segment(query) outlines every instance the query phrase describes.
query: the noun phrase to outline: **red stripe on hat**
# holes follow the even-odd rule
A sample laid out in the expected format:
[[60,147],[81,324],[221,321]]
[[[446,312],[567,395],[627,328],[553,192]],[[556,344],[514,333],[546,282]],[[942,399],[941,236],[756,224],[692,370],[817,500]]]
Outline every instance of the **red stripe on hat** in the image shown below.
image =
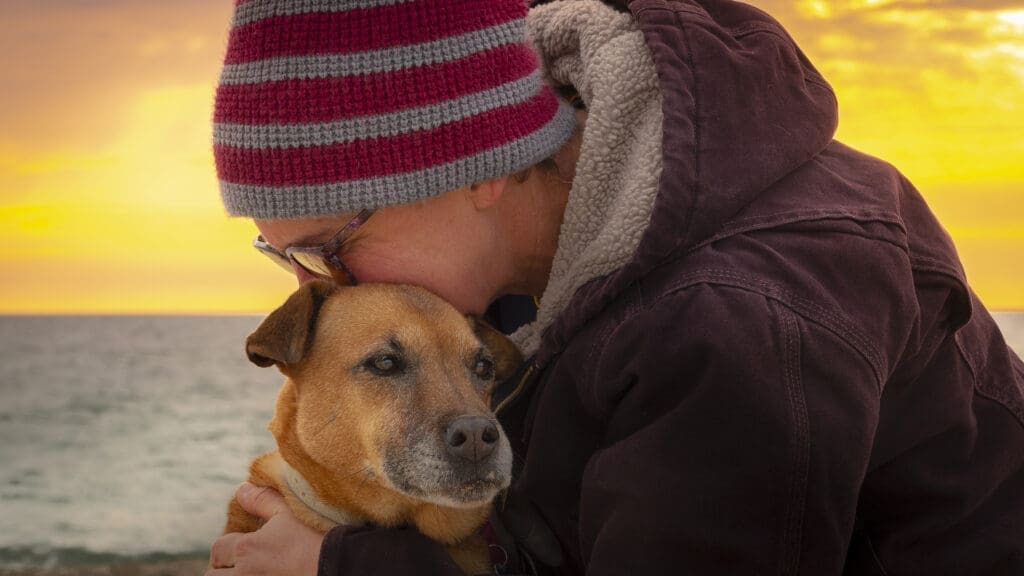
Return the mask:
[[483,2],[479,0],[420,0],[391,5],[334,12],[321,12],[269,17],[231,30],[225,64],[232,64],[285,56],[356,52],[418,43],[461,34],[507,22],[526,15],[525,2]]
[[214,121],[250,124],[325,122],[349,117],[371,115],[446,101],[516,80],[533,72],[538,66],[535,53],[525,44],[502,46],[448,63],[360,76],[279,81],[260,84],[220,85],[217,90]]
[[246,149],[217,145],[214,150],[220,178],[233,183],[274,186],[321,184],[411,172],[443,164],[512,142],[543,127],[557,112],[558,102],[551,89],[545,86],[534,98],[521,104],[497,109],[434,129],[385,138],[364,140],[330,146],[287,149]]

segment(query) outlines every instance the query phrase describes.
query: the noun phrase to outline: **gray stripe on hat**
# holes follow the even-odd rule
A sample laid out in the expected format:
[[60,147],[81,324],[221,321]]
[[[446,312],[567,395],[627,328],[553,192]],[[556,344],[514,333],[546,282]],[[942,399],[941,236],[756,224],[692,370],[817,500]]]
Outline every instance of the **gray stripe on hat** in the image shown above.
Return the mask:
[[213,129],[213,144],[249,149],[292,148],[338,144],[365,139],[386,137],[432,129],[495,109],[525,102],[536,96],[543,88],[540,71],[536,70],[521,79],[444,102],[382,114],[349,118],[323,123],[253,125],[236,123],[215,123]]
[[219,82],[226,85],[251,84],[296,79],[333,78],[392,71],[452,61],[501,46],[525,42],[525,18],[520,18],[490,27],[422,43],[346,54],[320,54],[272,58],[250,62],[224,65]]
[[414,202],[491,178],[510,175],[531,166],[552,155],[569,139],[575,127],[575,113],[568,105],[560,104],[558,111],[545,126],[519,139],[449,163],[413,172],[315,185],[281,186],[250,185],[219,181],[222,198],[229,215],[266,219],[306,217],[339,214]]
[[243,26],[259,20],[277,16],[287,16],[311,13],[329,13],[393,5],[409,2],[414,0],[292,0],[285,2],[278,0],[253,0],[236,8],[232,25],[234,27]]

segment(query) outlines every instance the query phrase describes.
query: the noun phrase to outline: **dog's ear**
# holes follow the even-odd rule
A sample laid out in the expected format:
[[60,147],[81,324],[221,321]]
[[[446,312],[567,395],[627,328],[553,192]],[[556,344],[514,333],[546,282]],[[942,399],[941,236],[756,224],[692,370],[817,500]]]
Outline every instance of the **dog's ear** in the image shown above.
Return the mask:
[[246,340],[246,352],[250,361],[259,366],[266,367],[276,364],[280,367],[295,364],[303,358],[316,325],[316,321],[322,304],[336,288],[332,283],[321,280],[313,280],[303,285],[287,299],[285,303],[270,314]]
[[495,363],[495,377],[499,382],[513,376],[523,361],[523,357],[517,346],[506,336],[478,318],[473,316],[466,317],[477,336],[494,357]]

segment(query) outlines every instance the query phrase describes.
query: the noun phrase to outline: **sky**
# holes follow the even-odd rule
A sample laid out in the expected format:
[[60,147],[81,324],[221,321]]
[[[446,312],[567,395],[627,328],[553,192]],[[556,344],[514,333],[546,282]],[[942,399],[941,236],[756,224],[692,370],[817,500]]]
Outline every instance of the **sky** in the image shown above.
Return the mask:
[[[256,229],[248,220],[227,218],[220,203],[211,151],[211,108],[231,14],[230,0],[0,0],[0,313],[264,313],[276,307],[295,287],[295,281],[250,248]],[[751,2],[777,17],[834,87],[840,102],[839,140],[893,163],[915,183],[954,239],[973,287],[991,309],[1024,311],[1024,2],[939,0],[756,1]]]

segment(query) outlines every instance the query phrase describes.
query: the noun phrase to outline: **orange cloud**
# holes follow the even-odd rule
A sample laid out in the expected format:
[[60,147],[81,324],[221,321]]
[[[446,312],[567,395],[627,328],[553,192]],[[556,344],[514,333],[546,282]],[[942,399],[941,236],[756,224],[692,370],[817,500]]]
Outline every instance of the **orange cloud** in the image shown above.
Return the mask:
[[[255,231],[250,222],[227,219],[220,204],[210,153],[210,110],[230,19],[231,3],[189,0],[175,2],[51,0],[9,3],[0,22],[0,43],[5,56],[5,88],[0,95],[0,312],[257,312],[272,309],[293,289],[294,280],[263,261],[248,245]],[[956,241],[973,285],[991,307],[1024,309],[1024,267],[1017,265],[1024,247],[1024,87],[1024,2],[996,1],[774,0],[754,2],[779,18],[837,90],[840,102],[840,140],[895,163],[918,185]]]
[[70,2],[18,3],[0,23],[0,37],[5,38],[12,90],[0,92],[0,190],[0,312],[184,312],[265,311],[274,307],[294,286],[294,280],[266,265],[248,245],[256,230],[248,221],[227,219],[220,204],[210,151],[211,134],[209,118],[230,12],[230,3],[201,1],[164,3],[126,2],[92,3]]

